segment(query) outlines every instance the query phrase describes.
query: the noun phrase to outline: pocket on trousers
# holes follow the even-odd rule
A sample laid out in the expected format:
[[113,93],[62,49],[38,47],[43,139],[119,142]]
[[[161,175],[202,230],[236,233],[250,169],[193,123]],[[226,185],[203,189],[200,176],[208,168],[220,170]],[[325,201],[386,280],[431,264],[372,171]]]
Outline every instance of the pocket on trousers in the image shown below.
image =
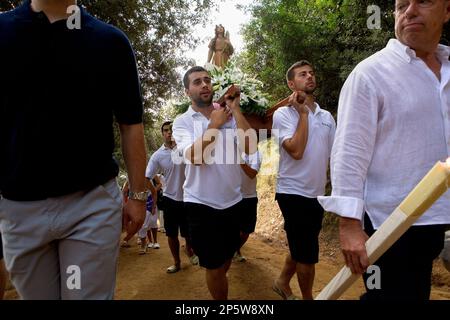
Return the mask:
[[123,202],[122,201],[122,195],[115,179],[113,179],[104,184],[99,186],[104,193],[105,193],[119,205],[122,206]]

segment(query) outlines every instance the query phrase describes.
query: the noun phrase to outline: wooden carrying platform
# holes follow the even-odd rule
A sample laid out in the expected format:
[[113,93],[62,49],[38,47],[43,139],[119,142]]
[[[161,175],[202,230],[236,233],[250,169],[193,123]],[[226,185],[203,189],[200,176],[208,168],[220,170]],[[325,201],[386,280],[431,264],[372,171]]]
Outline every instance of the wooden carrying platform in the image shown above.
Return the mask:
[[[265,115],[250,114],[244,113],[244,115],[247,120],[252,128],[256,130],[267,130],[267,136],[270,137],[271,133],[272,126],[273,120],[273,115],[276,110],[281,107],[289,105],[289,98],[291,97],[286,97],[278,102],[273,106],[266,111]],[[222,106],[225,106],[225,95],[231,95],[232,97],[240,95],[239,87],[232,85],[223,96],[219,98],[216,102]]]

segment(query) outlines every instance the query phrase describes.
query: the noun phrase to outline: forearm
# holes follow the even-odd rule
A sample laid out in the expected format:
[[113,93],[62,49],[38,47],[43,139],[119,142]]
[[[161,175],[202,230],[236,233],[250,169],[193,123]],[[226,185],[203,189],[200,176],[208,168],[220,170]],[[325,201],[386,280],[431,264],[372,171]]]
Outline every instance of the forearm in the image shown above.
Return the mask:
[[250,179],[254,179],[256,176],[258,172],[250,167],[249,165],[245,164],[241,164],[241,167],[244,172]]
[[156,202],[157,200],[157,190],[155,186],[153,184],[150,179],[147,178],[146,180],[146,184],[148,191],[149,189],[152,197],[153,202]]
[[236,122],[237,130],[238,128],[237,134],[239,145],[244,147],[242,149],[246,154],[252,154],[256,152],[257,148],[257,142],[256,131],[252,129],[248,122],[240,110],[233,111],[233,116]]
[[200,165],[204,164],[204,157],[205,149],[216,141],[216,134],[218,129],[215,125],[210,124],[204,134],[194,142],[192,146],[187,149],[186,154],[190,162],[195,165]]
[[367,236],[362,227],[360,220],[356,219],[341,217],[339,220],[339,231],[341,248],[345,259],[346,264],[354,274],[361,274],[365,272],[370,263],[368,258],[365,244],[369,237]]
[[[152,180],[150,180],[150,183],[151,181],[153,186],[156,188],[156,191],[160,190],[162,187],[162,183],[158,175],[154,175],[152,179]],[[153,184],[153,180],[156,183],[154,184]]]
[[143,124],[129,125],[125,125],[121,124],[120,127],[122,146],[122,151],[128,175],[129,186],[129,190],[135,192],[140,192],[145,190],[145,180],[146,158]]
[[308,124],[308,115],[303,113],[300,117],[296,130],[292,138],[287,140],[283,144],[283,146],[288,153],[295,159],[298,160],[302,159],[305,150],[307,145],[308,139],[308,133],[309,129]]

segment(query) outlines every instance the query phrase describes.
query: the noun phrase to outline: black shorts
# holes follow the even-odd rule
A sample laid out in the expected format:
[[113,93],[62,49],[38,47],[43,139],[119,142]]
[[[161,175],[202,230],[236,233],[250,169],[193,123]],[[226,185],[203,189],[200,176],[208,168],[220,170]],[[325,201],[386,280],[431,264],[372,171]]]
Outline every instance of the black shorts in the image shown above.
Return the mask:
[[276,193],[276,199],[285,220],[284,226],[287,236],[291,257],[294,261],[305,264],[314,264],[318,262],[319,258],[319,241],[318,237],[322,227],[323,213],[323,209],[316,198],[309,198],[298,195],[290,194],[284,194]]
[[239,212],[240,230],[241,232],[249,234],[254,233],[257,219],[257,208],[258,200],[257,196],[252,198],[243,198],[240,204]]
[[[438,256],[444,245],[444,241],[446,225],[421,225],[419,226],[412,226],[374,263],[380,270],[381,288],[377,289],[370,289],[367,285],[369,278],[373,273],[364,273],[363,275],[366,292],[360,299],[378,301],[382,300],[387,301],[399,300],[420,301],[424,301],[429,300],[430,296],[433,262]],[[370,237],[375,231],[369,217],[366,212],[364,219],[364,230]]]
[[193,249],[195,253],[199,258],[200,265],[207,269],[216,269],[220,267],[233,257],[234,253],[239,249],[240,243],[239,216],[239,203],[227,209],[220,210],[201,204],[185,202],[188,215],[189,232]]
[[184,202],[180,201],[176,201],[170,198],[163,196],[164,208],[163,212],[164,220],[164,226],[167,236],[171,238],[178,238],[178,229],[182,237],[187,238],[189,237],[188,227],[187,220],[187,215],[186,210],[184,206]]

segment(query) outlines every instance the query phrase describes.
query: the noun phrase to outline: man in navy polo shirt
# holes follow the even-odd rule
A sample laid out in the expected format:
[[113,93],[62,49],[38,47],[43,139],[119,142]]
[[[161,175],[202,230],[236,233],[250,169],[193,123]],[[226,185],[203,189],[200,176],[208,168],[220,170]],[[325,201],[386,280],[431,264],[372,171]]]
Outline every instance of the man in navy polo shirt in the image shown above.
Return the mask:
[[114,147],[113,118],[119,123],[123,152],[130,182],[130,200],[125,207],[124,220],[129,233],[135,233],[142,225],[145,215],[145,167],[146,161],[142,121],[143,111],[135,58],[127,37],[119,30],[96,19],[80,8],[81,28],[69,28],[67,8],[76,1],[59,1],[25,0],[21,6],[0,15],[0,59],[3,63],[0,78],[0,187],[3,197],[0,202],[0,229],[3,236],[5,262],[13,283],[21,297],[25,299],[112,299],[114,294],[116,267],[122,219],[121,211],[122,199],[115,180],[119,168],[112,156]]

